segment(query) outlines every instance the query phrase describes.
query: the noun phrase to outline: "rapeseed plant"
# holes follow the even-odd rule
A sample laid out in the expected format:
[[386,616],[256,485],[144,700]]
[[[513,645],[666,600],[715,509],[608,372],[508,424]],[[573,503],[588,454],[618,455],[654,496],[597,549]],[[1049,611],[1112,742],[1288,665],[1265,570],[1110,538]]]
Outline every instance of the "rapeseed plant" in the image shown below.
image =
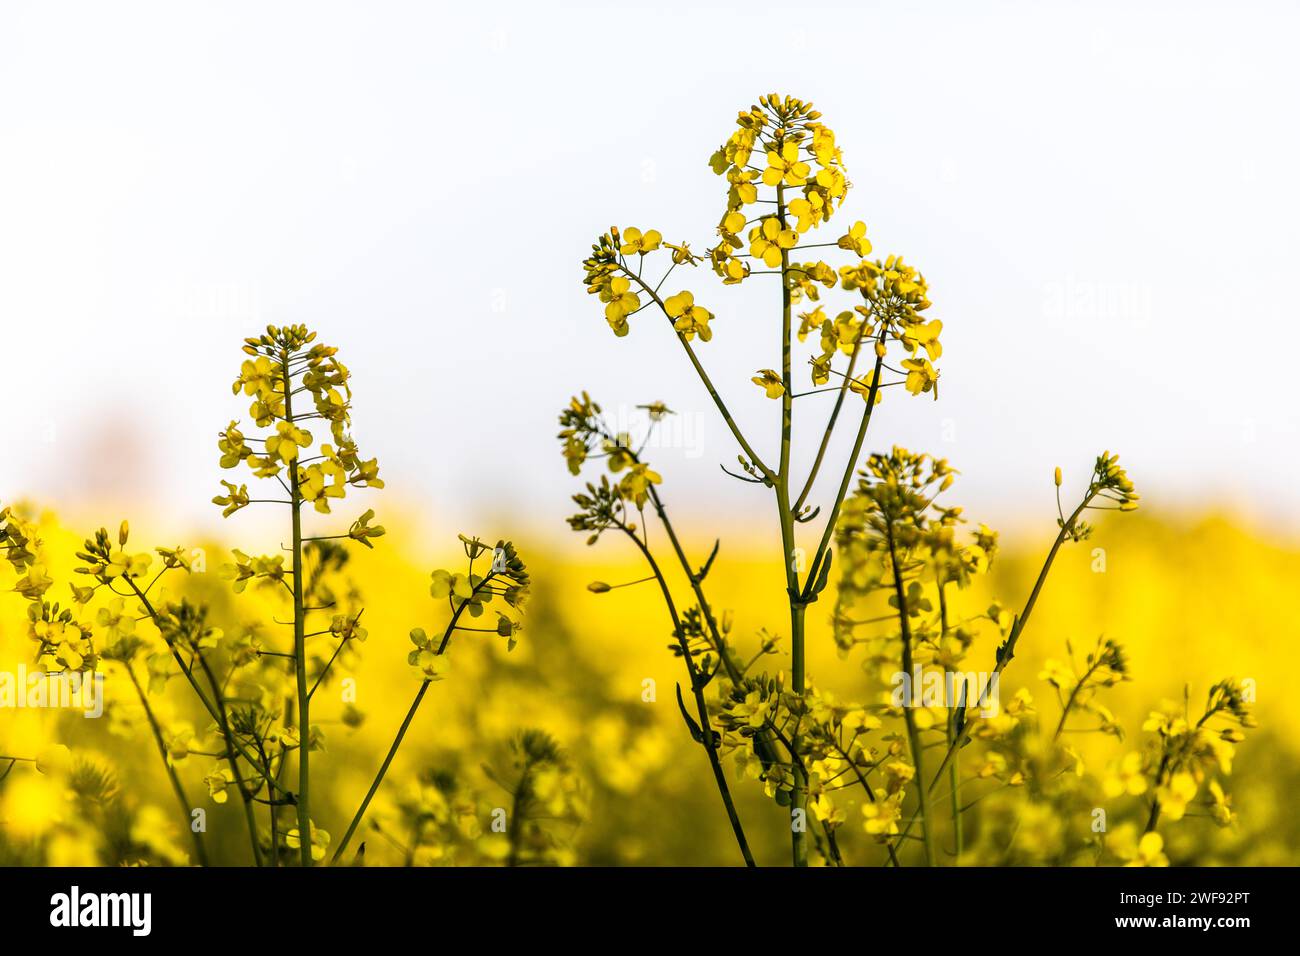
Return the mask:
[[[955,602],[975,577],[986,574],[997,552],[997,535],[981,524],[969,539],[958,537],[963,509],[940,501],[958,474],[947,461],[899,448],[861,458],[874,411],[890,388],[939,399],[942,320],[932,318],[927,278],[899,254],[876,258],[862,220],[823,242],[814,239],[843,205],[851,184],[834,133],[809,102],[772,93],[744,112],[708,165],[728,184],[715,244],[700,256],[653,228],[610,227],[583,262],[584,282],[616,337],[628,336],[633,319],[646,309],[663,316],[737,447],[740,471],[727,474],[771,493],[780,540],[789,630],[789,670],[755,670],[759,661],[782,652],[783,639],[764,630],[756,653],[746,660],[731,632],[730,615],[716,611],[704,588],[721,544],[700,565],[689,557],[665,505],[662,476],[628,435],[616,432],[586,392],[560,414],[562,452],[575,476],[591,460],[604,459],[610,472],[587,484],[570,525],[594,544],[609,531],[630,542],[646,563],[650,577],[615,585],[593,582],[595,594],[653,581],[667,609],[673,653],[682,659],[693,708],[678,687],[678,704],[691,738],[703,748],[743,860],[756,863],[720,759],[731,755],[741,778],[756,779],[788,817],[792,864],[847,862],[837,832],[848,818],[836,795],[847,790],[864,796],[862,828],[893,866],[902,863],[906,840],[920,840],[923,863],[937,866],[940,855],[939,797],[948,797],[954,859],[967,863],[962,788],[1020,788],[1039,810],[1058,798],[1063,773],[1083,779],[1083,763],[1062,738],[1072,715],[1094,714],[1102,733],[1120,734],[1097,693],[1129,677],[1123,650],[1115,641],[1101,641],[1079,673],[1057,666],[1047,676],[1063,699],[1053,735],[1042,734],[1028,690],[999,702],[998,691],[1061,547],[1091,537],[1086,511],[1134,511],[1140,498],[1114,454],[1098,455],[1079,503],[1068,513],[1060,506],[1061,470],[1056,471],[1058,534],[1019,614],[995,605],[981,615],[963,614]],[[1160,746],[1127,762],[1127,794],[1153,793],[1142,837],[1110,855],[1148,865],[1162,860],[1158,818],[1177,818],[1208,778],[1214,818],[1232,819],[1221,781],[1231,766],[1224,757],[1251,721],[1238,683],[1216,684],[1203,718],[1147,722],[1160,736]],[[780,333],[780,358],[751,379],[778,406],[779,448],[761,455],[707,371],[702,355],[728,337],[698,289],[666,287],[679,268],[706,263],[725,287],[773,279],[772,318]],[[816,687],[806,671],[807,611],[827,591],[836,554],[840,571],[830,632],[842,657],[865,647],[866,695],[861,702],[842,701]],[[833,493],[816,505],[812,496],[850,394],[862,400],[852,447]],[[795,401],[833,393],[811,464],[795,474]],[[659,524],[691,593],[674,595],[648,535],[651,521]],[[964,661],[979,631],[994,628],[999,642],[989,671],[967,672]],[[806,364],[810,389],[796,384],[797,350],[813,336]],[[927,665],[942,690],[936,700],[919,692]],[[821,526],[808,553],[800,546],[800,525]],[[1209,725],[1227,714],[1235,724],[1214,734]],[[655,402],[651,429],[669,410]],[[849,257],[837,268],[820,256]]]
[[[222,468],[247,468],[271,492],[250,492],[246,481],[223,481],[224,493],[212,499],[227,518],[256,503],[284,507],[288,513],[288,555],[251,555],[237,549],[220,573],[237,595],[252,589],[275,594],[291,615],[273,622],[289,631],[287,642],[265,625],[230,634],[211,623],[207,604],[166,590],[165,576],[194,572],[191,551],[179,546],[133,552],[127,521],[114,536],[101,527],[76,553],[88,585],[72,585],[70,605],[45,600],[54,580],[40,560],[41,545],[34,526],[7,507],[0,515],[0,542],[14,571],[21,574],[13,589],[28,600],[28,629],[37,662],[45,672],[91,675],[107,667],[126,676],[139,702],[200,864],[210,862],[202,825],[189,825],[201,814],[176,768],[191,755],[211,761],[201,781],[211,804],[222,805],[235,796],[242,808],[251,862],[275,866],[294,858],[305,867],[326,860],[334,840],[312,815],[312,758],[325,750],[325,732],[311,717],[312,697],[358,659],[368,636],[362,594],[342,576],[356,546],[369,550],[386,532],[367,508],[341,530],[313,533],[304,524],[306,506],[328,516],[355,491],[384,488],[376,459],[363,459],[351,433],[351,376],[333,348],[317,343],[314,331],[298,326],[274,327],[244,343],[246,355],[232,390],[252,400],[248,412],[262,435],[248,434],[233,420],[218,436]],[[434,570],[428,592],[435,601],[447,603],[449,618],[436,642],[415,627],[408,661],[419,683],[412,703],[368,792],[331,854],[338,862],[362,822],[432,682],[448,677],[448,649],[455,632],[488,632],[515,649],[530,582],[525,564],[509,540],[490,545],[463,535],[464,571]],[[525,762],[514,794],[518,818],[508,815],[500,831],[506,863],[563,861],[549,830],[528,815],[533,805],[545,805],[557,820],[577,820],[576,783],[558,746],[543,734],[521,737]],[[180,721],[164,722],[157,703],[175,676],[181,676],[212,722],[209,734]],[[23,761],[43,774],[64,771],[72,764],[68,748],[57,744],[33,756],[4,756],[4,776]],[[108,779],[84,761],[75,768],[86,792],[109,798]],[[355,727],[365,716],[349,705],[342,723]],[[489,616],[491,627],[474,627],[464,622]],[[317,442],[310,428],[326,428],[329,439]]]

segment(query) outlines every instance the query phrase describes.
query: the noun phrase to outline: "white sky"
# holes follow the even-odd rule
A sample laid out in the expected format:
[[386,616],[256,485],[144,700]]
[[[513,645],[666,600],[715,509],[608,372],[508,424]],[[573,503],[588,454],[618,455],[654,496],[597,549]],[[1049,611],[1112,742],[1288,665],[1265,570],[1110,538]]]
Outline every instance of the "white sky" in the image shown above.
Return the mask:
[[[149,501],[186,521],[215,525],[216,431],[247,410],[230,392],[242,339],[269,321],[311,323],[354,370],[356,438],[380,460],[391,494],[455,525],[506,511],[559,530],[573,485],[556,451],[554,414],[569,394],[586,386],[610,409],[661,398],[680,411],[678,445],[657,455],[673,500],[731,516],[768,513],[768,500],[717,471],[736,452],[664,325],[647,312],[633,318],[632,336],[616,341],[580,282],[579,260],[609,223],[655,227],[702,250],[722,209],[724,189],[705,164],[740,110],[771,89],[813,99],[837,133],[855,189],[824,240],[864,218],[878,253],[901,252],[925,271],[944,332],[942,401],[887,399],[870,444],[903,443],[944,453],[965,473],[958,495],[976,515],[1014,516],[1024,505],[1051,514],[1051,467],[1081,479],[1097,451],[1118,449],[1152,506],[1216,505],[1300,521],[1293,367],[1300,343],[1290,275],[1298,254],[1296,5],[1090,4],[931,4],[924,14],[890,4],[570,4],[6,3],[0,13],[0,291],[7,414],[0,499],[25,493],[68,511]],[[702,268],[689,284],[718,317],[702,358],[761,448],[772,449],[777,408],[747,381],[754,369],[780,364],[775,288],[724,289]],[[811,398],[799,404],[806,433],[821,415]]]

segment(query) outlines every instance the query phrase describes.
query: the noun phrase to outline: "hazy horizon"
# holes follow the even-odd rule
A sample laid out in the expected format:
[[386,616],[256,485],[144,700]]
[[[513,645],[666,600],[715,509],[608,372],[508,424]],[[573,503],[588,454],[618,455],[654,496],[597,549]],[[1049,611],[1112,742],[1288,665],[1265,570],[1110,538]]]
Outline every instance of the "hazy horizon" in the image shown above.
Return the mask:
[[[673,444],[655,457],[676,506],[745,520],[769,514],[770,502],[719,472],[737,453],[669,333],[646,312],[616,341],[581,283],[580,258],[608,224],[652,226],[704,249],[723,205],[722,184],[705,165],[738,111],[772,88],[814,100],[838,135],[854,188],[826,237],[863,218],[879,253],[900,252],[925,271],[945,337],[940,402],[886,400],[868,446],[909,445],[948,457],[964,474],[953,496],[993,522],[1050,505],[1053,466],[1080,480],[1101,449],[1118,450],[1151,506],[1236,510],[1265,525],[1299,526],[1297,423],[1287,379],[1267,367],[1221,370],[1215,360],[1238,340],[1250,366],[1300,347],[1294,309],[1270,286],[1295,257],[1297,132],[1284,121],[1300,70],[1289,47],[1296,9],[1267,4],[1274,29],[1197,4],[1166,13],[1107,4],[901,10],[882,5],[808,7],[771,55],[738,52],[735,15],[719,4],[660,5],[652,17],[604,5],[444,8],[414,4],[315,4],[309,16],[266,4],[10,5],[0,40],[0,304],[7,323],[7,383],[20,406],[9,423],[0,492],[63,507],[144,499],[200,526],[215,527],[216,432],[248,411],[230,392],[242,338],[268,323],[310,322],[355,372],[355,435],[400,500],[465,519],[509,512],[560,523],[575,485],[556,451],[554,413],[583,388],[616,413],[659,398],[678,411]],[[773,447],[777,416],[748,378],[780,354],[767,290],[723,288],[702,268],[688,281],[718,318],[701,358],[760,447]]]

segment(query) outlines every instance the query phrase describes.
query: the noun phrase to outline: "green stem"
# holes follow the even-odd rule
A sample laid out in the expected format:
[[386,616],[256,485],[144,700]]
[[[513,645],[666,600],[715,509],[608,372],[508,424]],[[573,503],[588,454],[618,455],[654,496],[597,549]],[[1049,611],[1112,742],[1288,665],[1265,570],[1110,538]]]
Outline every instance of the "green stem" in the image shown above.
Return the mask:
[[1101,663],[1100,654],[1097,659],[1086,669],[1084,675],[1077,680],[1064,705],[1053,735],[1053,741],[1058,740],[1064,729],[1069,714],[1077,700],[1079,694],[1081,690]]
[[250,794],[246,788],[238,762],[238,755],[235,745],[235,740],[229,724],[227,709],[220,687],[212,670],[201,652],[196,652],[197,659],[212,688],[219,712],[219,727],[226,745],[226,758],[242,801],[255,865],[260,867],[262,863],[261,854],[254,811]]
[[[793,741],[798,739],[797,733],[800,722],[796,721],[791,740],[782,734],[769,717],[762,729],[764,733],[770,734],[785,747],[790,756],[793,772],[797,779],[808,780],[807,768],[795,748]],[[826,822],[822,822],[822,829],[825,836],[828,850],[827,858],[835,866],[844,866],[844,860],[832,827]],[[859,778],[867,789],[868,796],[874,802],[874,795],[859,771]]]
[[[770,481],[775,479],[775,475],[762,461],[746,439],[698,358],[690,343],[681,332],[675,332],[697,374],[734,437],[752,464]],[[636,274],[624,268],[623,273],[629,279],[636,282],[655,302],[671,324],[673,320],[659,295]]]
[[[929,791],[924,784],[923,750],[913,711],[913,699],[903,701],[903,712],[917,785],[924,852],[927,865],[933,867],[936,863],[933,835],[929,811]],[[893,521],[889,515],[885,515],[885,528],[899,618],[902,644],[902,666],[909,682],[913,680],[913,658],[908,607],[893,532]],[[918,689],[911,686],[911,696],[916,694]]]
[[[781,360],[782,385],[779,463],[775,486],[785,568],[791,627],[791,691],[800,698],[806,692],[805,654],[805,605],[801,593],[795,556],[796,544],[793,513],[790,506],[790,456],[792,440],[792,416],[791,331],[792,301],[788,278],[790,266],[788,250],[782,248],[780,274],[782,287]],[[792,866],[806,867],[808,858],[807,823],[807,778],[800,760],[794,759],[793,764],[794,785],[791,810],[791,832]],[[783,229],[786,225],[783,183],[777,186],[776,215]],[[798,736],[792,733],[791,746],[796,755],[799,743]]]
[[[279,846],[278,815],[279,805],[275,799],[274,792],[268,788],[268,809],[271,864],[273,868],[279,867]],[[259,741],[259,754],[268,768],[273,764],[266,754],[264,747]],[[283,762],[283,748],[281,752]]]
[[867,324],[863,322],[854,345],[847,369],[838,388],[836,400],[819,444],[817,453],[802,490],[795,502],[792,509],[796,515],[800,512],[816,480],[828,448],[853,377],[862,341],[862,336]]
[[[1096,495],[1095,489],[1090,488],[1087,494],[1068,520],[1061,522],[1061,527],[1050,549],[1021,614],[1016,618],[1000,655],[982,693],[976,700],[983,700],[991,687],[993,680],[998,678],[1013,656],[1016,644],[1022,634],[1044,585],[1056,556],[1065,540],[1073,534],[1074,527],[1080,516]],[[939,767],[927,788],[932,791],[958,750],[970,739],[971,725],[968,721],[949,746]]]
[[[1159,799],[1153,796],[1153,801],[1143,833],[1144,835],[1155,830],[1160,816],[1161,806]],[[1154,778],[1155,789],[1159,787],[1169,762],[1170,756],[1167,752],[1162,757],[1160,765]]]
[[[792,822],[791,834],[792,842],[792,865],[796,867],[806,866],[808,851],[806,834],[807,820],[808,778],[800,760],[795,760],[793,766],[795,782],[792,805],[792,817],[795,810],[801,811],[800,827],[795,827]],[[804,647],[805,635],[804,620],[805,606],[792,599],[791,608],[792,650],[792,691],[801,697],[805,691],[805,668]],[[791,743],[793,750],[797,753],[799,738],[793,735]]]
[[688,579],[722,663],[732,681],[737,682],[742,678],[743,673],[730,649],[724,640],[704,591],[702,581],[690,562],[671,522],[661,497],[652,484],[649,488],[649,496],[681,567]]
[[180,806],[185,824],[191,833],[197,859],[200,865],[205,867],[209,865],[206,849],[200,832],[194,830],[191,814],[194,806],[189,800],[175,769],[168,759],[168,750],[158,721],[144,691],[129,661],[122,661],[124,666],[136,691],[151,729],[174,793]]
[[[331,858],[331,865],[337,864],[359,825],[390,767],[432,681],[426,679],[422,683],[371,785]],[[462,612],[471,602],[465,599],[454,611],[437,650],[437,655],[443,655]],[[490,573],[475,587],[473,595],[485,588],[494,577],[495,573]]]
[[[951,808],[954,836],[954,858],[958,864],[963,851],[963,822],[959,788],[960,754],[950,762],[949,768]],[[941,637],[946,637],[949,629],[946,596],[946,582],[937,574],[937,581],[940,611]],[[946,733],[946,742],[951,746],[955,731],[956,701],[949,700]]]
[[[863,447],[873,411],[878,399],[884,356],[878,354],[874,366],[872,379],[866,398],[866,407],[861,418],[853,449],[847,461],[840,484],[814,558],[815,564],[824,560],[844,501],[847,496],[849,487]],[[876,344],[883,344],[888,326],[882,321]]]
[[[848,752],[836,742],[832,741],[832,745],[853,771],[864,790],[870,802],[874,803],[877,799],[873,789],[863,772],[851,758]],[[896,851],[893,845],[886,843],[887,851],[893,866],[901,866],[896,855]]]
[[[1023,611],[1017,618],[1008,637],[1005,651],[995,665],[995,669],[978,700],[983,700],[994,680],[1002,671],[1010,660],[1016,643],[1024,629],[1056,555],[1064,541],[1070,536],[1079,517],[1096,495],[1097,491],[1092,487],[1068,520],[1061,519],[1059,532],[1050,550]],[[960,749],[970,737],[971,724],[967,721],[963,730],[949,744],[944,757],[929,786],[931,792],[942,777],[945,769],[949,767],[958,756]],[[912,827],[910,821],[895,842],[895,846],[901,845]],[[1153,807],[1152,817],[1158,817],[1158,809]],[[1153,827],[1154,823],[1150,818],[1148,822]]]
[[[688,578],[712,640],[713,645],[730,680],[736,684],[742,679],[746,668],[741,667],[724,639],[703,588],[703,578],[692,566],[670,520],[661,497],[652,484],[648,489],[651,501],[668,537],[681,568]],[[755,739],[755,753],[765,762],[776,760],[776,752],[769,733],[763,730]]]
[[393,742],[371,785],[348,827],[331,860],[331,865],[337,864],[360,823],[374,796],[377,792],[432,681],[424,680],[420,686],[395,737]]
[[512,868],[519,866],[520,860],[520,840],[524,818],[531,795],[532,782],[531,778],[532,768],[532,760],[526,758],[518,783],[511,796],[512,800],[507,837],[509,844],[509,851],[505,866]]
[[[310,808],[310,700],[306,669],[305,626],[303,564],[303,540],[300,507],[302,501],[297,462],[289,462],[292,540],[292,555],[295,679],[300,740],[297,813],[301,866],[312,867],[312,840]],[[289,353],[286,348],[282,353],[282,371],[284,380],[285,418],[293,423],[292,399],[292,380],[289,368]]]
[[[193,673],[193,669],[184,660],[173,642],[168,640],[168,647],[175,661],[196,695],[213,720],[219,722],[220,715],[216,705],[209,700]],[[145,594],[130,577],[124,575],[122,579],[131,587],[153,623],[162,632],[163,630],[161,620],[157,612]],[[236,741],[235,746],[239,753],[256,769],[263,778],[270,781],[271,777],[270,771],[251,754],[243,744]],[[274,788],[286,796],[293,795],[277,783],[273,783]]]
[[750,849],[719,758],[703,690],[704,683],[695,663],[670,591],[658,564],[644,542],[624,524],[619,526],[636,544],[648,563],[659,586],[673,624],[674,634],[686,664],[701,729],[701,743],[706,751],[717,786],[745,864],[749,867],[757,866]]

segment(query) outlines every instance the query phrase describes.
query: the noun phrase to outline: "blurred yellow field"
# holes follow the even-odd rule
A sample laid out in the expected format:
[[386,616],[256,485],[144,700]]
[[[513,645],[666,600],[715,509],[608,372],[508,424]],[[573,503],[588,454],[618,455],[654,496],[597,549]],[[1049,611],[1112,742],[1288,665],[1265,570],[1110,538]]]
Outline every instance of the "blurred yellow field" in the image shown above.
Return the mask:
[[[642,576],[635,555],[592,549],[581,560],[549,558],[545,541],[530,546],[535,588],[520,646],[509,655],[496,639],[467,640],[451,653],[452,672],[429,696],[376,810],[384,830],[365,835],[367,860],[400,865],[411,845],[410,821],[399,808],[425,772],[456,772],[479,794],[486,820],[507,795],[484,774],[479,764],[501,762],[509,738],[522,726],[547,730],[570,753],[581,790],[581,817],[558,828],[566,862],[726,865],[738,862],[721,809],[708,785],[706,760],[684,729],[671,690],[679,680],[663,608],[646,585],[593,595],[584,585]],[[1169,830],[1168,854],[1175,864],[1294,864],[1298,833],[1287,809],[1289,788],[1300,774],[1294,729],[1300,719],[1292,660],[1299,645],[1296,622],[1277,622],[1269,603],[1300,575],[1300,551],[1256,535],[1217,515],[1195,520],[1142,515],[1103,524],[1095,541],[1066,552],[1017,659],[1009,690],[1028,689],[1049,722],[1060,711],[1048,683],[1036,678],[1045,659],[1062,656],[1065,639],[1080,647],[1103,632],[1125,643],[1136,678],[1108,699],[1126,742],[1100,736],[1080,741],[1083,759],[1100,767],[1121,758],[1160,698],[1180,698],[1184,681],[1198,697],[1219,674],[1257,680],[1259,729],[1240,747],[1231,789],[1236,820],[1228,829],[1194,817]],[[193,856],[129,684],[109,670],[106,721],[46,710],[12,711],[0,727],[0,753],[30,756],[59,741],[71,746],[75,771],[62,777],[15,769],[0,788],[4,862],[111,865],[142,859],[181,864]],[[455,548],[432,554],[401,532],[397,516],[385,546],[357,557],[348,574],[367,597],[369,637],[354,663],[360,726],[348,727],[337,687],[317,705],[328,758],[321,760],[325,827],[334,832],[362,795],[418,684],[406,662],[410,627],[436,623],[435,603],[420,598],[431,565],[451,562]],[[759,582],[772,565],[749,529],[719,529],[724,551],[710,582],[719,607],[733,610],[738,644],[755,650],[757,630],[780,618],[781,604]],[[283,600],[256,590],[234,599],[214,572],[188,576],[185,590],[214,603],[216,620],[231,634],[283,612]],[[1045,533],[1028,526],[1006,541],[987,590],[970,600],[1019,599]],[[814,617],[810,625],[809,674],[847,699],[864,695],[865,674],[839,661],[828,623]],[[754,821],[760,862],[785,862],[777,810],[749,780],[736,789],[742,813]],[[237,808],[199,800],[210,812],[209,841],[214,862],[242,862],[248,851]],[[1027,817],[995,862],[1051,861],[1059,851],[1056,828]],[[0,633],[0,670],[12,671],[31,657],[20,596],[6,594]],[[37,521],[53,577],[68,581],[80,538],[47,512]],[[201,734],[212,721],[177,692],[155,704],[167,727],[187,725]],[[1010,839],[1004,809],[992,798],[972,810],[969,831],[999,841]],[[189,791],[202,798],[212,759],[192,754],[174,762]],[[419,862],[455,863],[485,859],[468,842],[445,854],[421,853]],[[871,854],[864,835],[846,826],[845,847]],[[1106,548],[1106,572],[1093,572],[1092,546]],[[218,542],[202,543],[211,563],[227,560]],[[92,767],[107,793],[85,792]],[[992,646],[976,645],[975,660],[992,658]],[[644,701],[646,680],[655,681],[655,701]],[[705,553],[712,542],[692,542],[693,553]]]

